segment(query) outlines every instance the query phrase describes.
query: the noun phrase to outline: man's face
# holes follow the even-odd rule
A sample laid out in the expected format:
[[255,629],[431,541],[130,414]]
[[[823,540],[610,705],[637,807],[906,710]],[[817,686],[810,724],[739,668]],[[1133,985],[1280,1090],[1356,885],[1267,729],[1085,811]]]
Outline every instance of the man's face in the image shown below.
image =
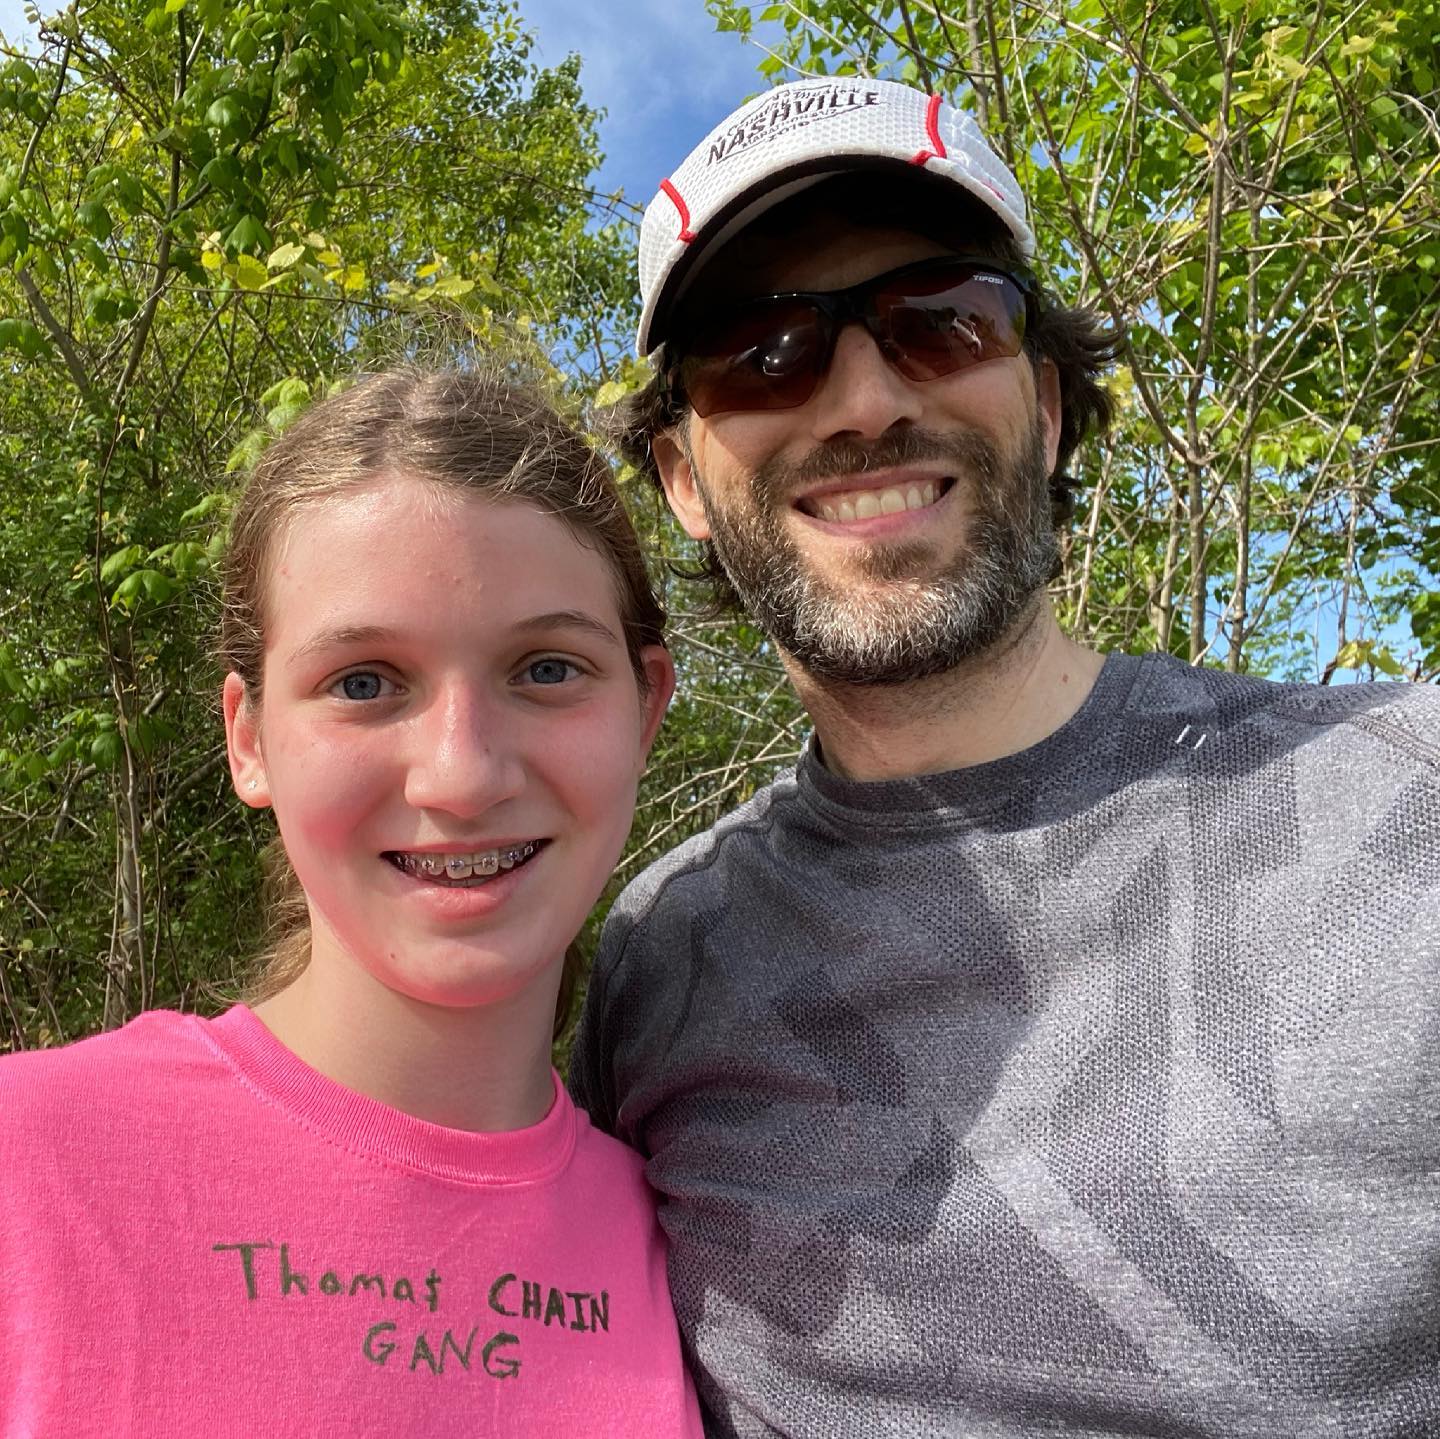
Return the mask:
[[[657,439],[655,452],[670,503],[689,534],[711,542],[744,605],[785,651],[815,678],[861,684],[899,683],[944,671],[997,643],[1030,611],[1053,568],[1056,552],[1048,492],[1059,429],[1058,384],[1047,361],[1037,373],[1028,356],[994,359],[936,380],[910,382],[886,361],[862,326],[842,330],[829,370],[809,400],[797,409],[689,416],[687,429]],[[739,263],[722,253],[700,279],[706,305],[732,306],[758,294],[841,289],[907,264],[950,253],[939,244],[904,231],[828,227],[779,240],[757,265],[753,245]]]

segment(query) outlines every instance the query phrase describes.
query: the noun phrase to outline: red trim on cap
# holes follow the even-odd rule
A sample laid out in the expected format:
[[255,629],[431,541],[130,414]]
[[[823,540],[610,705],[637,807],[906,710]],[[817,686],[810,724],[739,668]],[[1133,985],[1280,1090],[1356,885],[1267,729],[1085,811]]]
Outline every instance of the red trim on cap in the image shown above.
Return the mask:
[[928,101],[925,122],[925,127],[931,148],[919,151],[912,159],[910,163],[923,166],[930,158],[947,158],[947,151],[938,130],[938,119],[942,98],[940,94],[936,93],[930,96]]
[[669,197],[677,210],[681,221],[681,228],[677,237],[680,242],[688,244],[694,241],[696,237],[690,230],[690,215],[686,204],[679,192],[668,178],[661,180],[659,189]]

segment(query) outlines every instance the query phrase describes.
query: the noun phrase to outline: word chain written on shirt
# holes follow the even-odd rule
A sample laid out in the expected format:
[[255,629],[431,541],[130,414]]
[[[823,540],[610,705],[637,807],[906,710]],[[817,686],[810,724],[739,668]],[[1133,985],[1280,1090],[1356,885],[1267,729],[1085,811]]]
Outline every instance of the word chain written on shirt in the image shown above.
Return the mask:
[[[387,1279],[383,1271],[326,1269],[318,1277],[293,1265],[289,1244],[270,1241],[213,1243],[213,1252],[238,1255],[238,1271],[248,1303],[265,1297],[375,1300],[410,1305],[433,1314],[439,1310],[442,1277],[433,1267],[419,1285],[403,1274]],[[365,1359],[380,1367],[394,1366],[438,1375],[471,1370],[476,1361],[483,1372],[496,1380],[513,1378],[520,1372],[519,1335],[491,1323],[471,1325],[462,1338],[448,1326],[438,1338],[421,1327],[412,1337],[402,1334],[399,1322],[382,1320],[369,1324],[360,1346]],[[609,1332],[609,1293],[565,1290],[507,1273],[499,1274],[488,1287],[488,1308],[500,1318],[585,1333]],[[482,1328],[494,1328],[475,1355],[475,1345]]]

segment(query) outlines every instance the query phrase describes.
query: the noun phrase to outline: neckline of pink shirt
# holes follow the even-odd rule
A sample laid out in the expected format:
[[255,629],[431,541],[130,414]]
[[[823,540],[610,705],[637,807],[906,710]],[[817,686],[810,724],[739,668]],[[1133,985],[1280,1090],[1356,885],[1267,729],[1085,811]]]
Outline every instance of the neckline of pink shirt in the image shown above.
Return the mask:
[[484,1133],[452,1129],[422,1120],[341,1086],[307,1065],[277,1039],[248,1007],[239,1003],[214,1020],[198,1020],[209,1043],[249,1089],[306,1128],[358,1155],[369,1156],[439,1179],[462,1184],[513,1185],[546,1183],[562,1173],[571,1160],[577,1139],[578,1115],[557,1074],[551,1072],[556,1095],[548,1113],[536,1124],[519,1130]]

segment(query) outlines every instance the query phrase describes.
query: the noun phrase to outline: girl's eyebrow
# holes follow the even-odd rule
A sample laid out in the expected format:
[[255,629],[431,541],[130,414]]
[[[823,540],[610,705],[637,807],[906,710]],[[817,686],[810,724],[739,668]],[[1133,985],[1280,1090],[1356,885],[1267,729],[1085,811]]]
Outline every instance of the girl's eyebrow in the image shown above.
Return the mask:
[[381,626],[342,626],[321,630],[299,645],[289,656],[288,663],[293,665],[315,654],[338,648],[361,644],[382,643],[395,639],[395,632]]
[[594,634],[616,644],[622,643],[612,629],[598,618],[586,612],[577,610],[565,610],[545,613],[527,618],[516,624],[515,629],[527,632],[572,629]]
[[[396,640],[397,632],[382,626],[340,626],[321,630],[300,644],[289,656],[288,664],[295,665],[317,653],[359,645],[382,644]],[[597,617],[581,610],[566,610],[542,613],[517,622],[514,629],[520,632],[550,632],[569,629],[593,634],[613,644],[622,643],[614,631]]]

